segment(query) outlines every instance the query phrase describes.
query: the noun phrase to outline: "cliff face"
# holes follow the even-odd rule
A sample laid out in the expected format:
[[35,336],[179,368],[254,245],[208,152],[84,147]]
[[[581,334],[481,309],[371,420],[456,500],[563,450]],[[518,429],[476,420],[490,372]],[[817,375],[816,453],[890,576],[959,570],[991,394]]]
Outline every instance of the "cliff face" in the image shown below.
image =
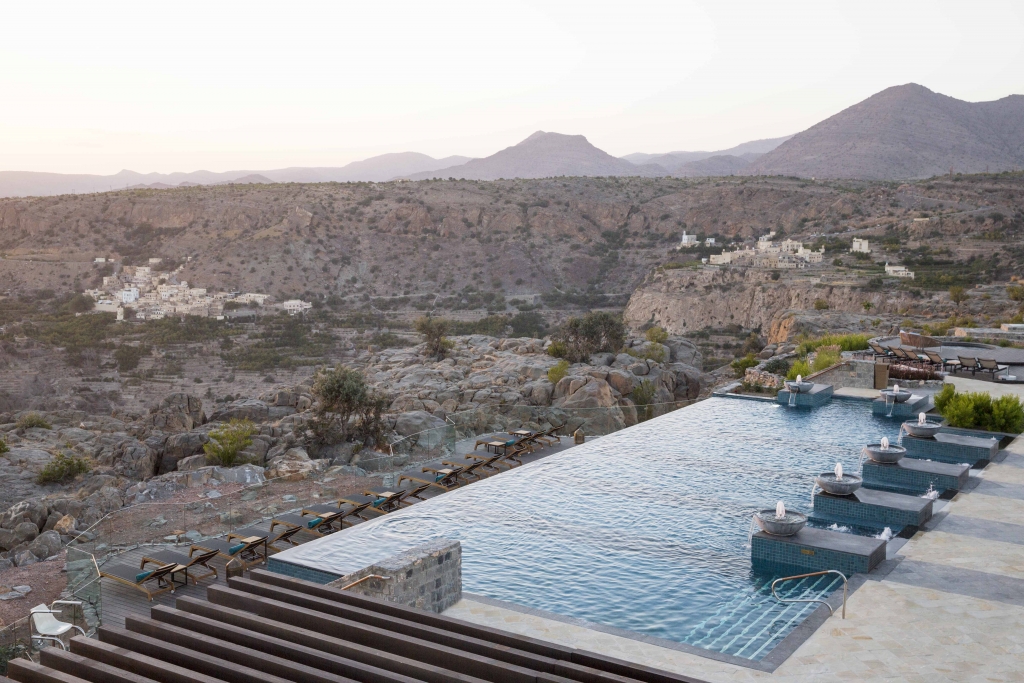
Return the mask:
[[[866,318],[895,312],[906,304],[903,294],[897,291],[867,292],[853,283],[826,284],[816,275],[803,276],[790,273],[778,280],[771,280],[771,271],[751,268],[702,269],[656,271],[633,293],[624,313],[625,322],[635,329],[651,322],[674,334],[687,334],[705,328],[721,328],[733,324],[748,328],[760,328],[776,342],[816,327],[835,330],[860,329]],[[872,316],[864,316],[863,302],[872,302]],[[815,310],[815,301],[827,302],[828,309]]]

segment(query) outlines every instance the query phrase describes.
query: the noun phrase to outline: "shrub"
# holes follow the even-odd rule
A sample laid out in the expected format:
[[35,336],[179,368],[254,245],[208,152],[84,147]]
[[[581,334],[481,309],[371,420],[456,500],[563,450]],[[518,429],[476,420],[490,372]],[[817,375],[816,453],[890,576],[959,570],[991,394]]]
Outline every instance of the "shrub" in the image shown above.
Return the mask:
[[822,299],[816,299],[814,302],[814,310],[829,310],[829,304],[826,300]]
[[664,344],[668,338],[668,332],[659,326],[655,326],[648,329],[645,333],[645,337],[648,341],[659,344]]
[[773,374],[784,376],[788,373],[791,365],[789,360],[782,358],[776,358],[768,361],[764,368],[764,371]]
[[16,426],[18,428],[26,429],[33,428],[52,429],[51,424],[46,421],[40,414],[34,412],[25,414],[17,421]]
[[430,316],[422,316],[414,322],[414,329],[424,337],[427,347],[428,355],[435,357],[439,360],[444,358],[449,350],[453,348],[455,344],[446,338],[450,328],[450,322],[442,318],[434,318]]
[[631,392],[630,396],[637,407],[637,413],[638,421],[642,422],[651,418],[653,413],[651,405],[656,393],[656,387],[649,379],[642,379],[634,388]]
[[547,354],[555,358],[564,358],[567,352],[567,348],[564,342],[555,339],[549,346],[547,350]]
[[736,377],[740,378],[744,376],[747,369],[758,365],[759,361],[751,354],[749,354],[744,357],[734,360],[731,365]]
[[618,352],[623,346],[625,339],[625,327],[620,318],[606,312],[590,312],[581,317],[570,317],[558,332],[557,339],[565,344],[563,357],[572,362],[586,362],[592,354],[600,352]]
[[786,379],[791,380],[795,380],[798,376],[805,377],[811,374],[811,368],[806,359],[799,359],[793,363],[786,375]]
[[864,334],[857,334],[835,335],[830,334],[815,339],[802,341],[798,348],[798,353],[804,355],[816,350],[822,346],[836,346],[842,351],[855,351],[868,349],[868,335]]
[[1024,408],[1019,397],[1012,395],[1003,396],[993,400],[988,393],[972,392],[958,393],[952,385],[945,385],[940,393],[936,395],[935,401],[936,407],[950,426],[1011,433],[1019,433],[1024,430]]
[[255,424],[247,419],[243,420],[233,419],[227,424],[209,433],[210,441],[203,446],[208,464],[229,467],[249,462],[249,458],[240,453],[253,442],[251,437],[258,431]]
[[[333,444],[346,440],[350,434],[371,446],[382,442],[384,432],[382,418],[383,412],[390,402],[385,394],[377,393],[367,386],[365,379],[359,371],[343,366],[331,370],[324,370],[318,373],[312,388],[312,392],[317,401],[314,411],[314,417],[310,425],[317,439],[322,443]],[[355,421],[350,433],[350,423],[354,417]]]
[[830,348],[820,347],[811,366],[812,372],[819,372],[835,365],[841,362],[841,356],[838,348]]
[[651,360],[658,363],[664,362],[668,355],[668,348],[659,343],[652,343],[642,351],[637,351],[631,348],[626,350],[627,355],[640,359]]
[[70,481],[80,474],[84,474],[92,468],[88,459],[82,456],[62,452],[44,466],[37,478],[38,484],[57,483],[65,483]]
[[550,368],[547,372],[547,378],[551,383],[556,385],[563,378],[567,376],[570,365],[565,359],[559,361],[556,365]]
[[930,380],[939,379],[942,377],[937,372],[924,368],[915,368],[910,366],[899,364],[890,364],[888,373],[890,379],[905,380]]
[[1,439],[0,440],[0,454],[7,453],[10,449],[5,440]]

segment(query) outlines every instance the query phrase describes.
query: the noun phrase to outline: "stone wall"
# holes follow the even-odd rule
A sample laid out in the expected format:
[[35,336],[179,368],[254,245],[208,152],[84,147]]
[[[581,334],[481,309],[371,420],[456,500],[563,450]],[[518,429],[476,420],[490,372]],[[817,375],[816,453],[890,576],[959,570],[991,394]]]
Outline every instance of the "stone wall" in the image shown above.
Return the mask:
[[809,376],[805,379],[816,383],[832,385],[835,390],[844,387],[870,389],[874,389],[874,361],[850,359],[830,368]]
[[328,584],[332,587],[341,588],[365,577],[375,575],[388,578],[371,578],[349,589],[350,591],[425,610],[440,613],[462,598],[461,547],[460,542],[442,538],[424,544],[342,577]]
[[779,375],[766,372],[757,368],[748,368],[745,370],[744,383],[760,385],[764,387],[777,388],[784,386],[784,378]]

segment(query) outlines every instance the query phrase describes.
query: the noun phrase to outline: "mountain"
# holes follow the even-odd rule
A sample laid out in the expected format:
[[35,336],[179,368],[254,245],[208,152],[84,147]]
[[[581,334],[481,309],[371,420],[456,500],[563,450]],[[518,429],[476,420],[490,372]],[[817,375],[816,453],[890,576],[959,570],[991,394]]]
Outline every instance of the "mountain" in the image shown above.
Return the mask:
[[57,195],[61,194],[103,192],[112,190],[144,188],[155,189],[231,183],[314,182],[380,182],[399,176],[442,168],[469,161],[470,157],[454,156],[438,159],[414,151],[381,155],[339,167],[297,167],[265,171],[242,170],[223,172],[197,171],[188,173],[178,172],[166,174],[154,173],[141,174],[127,169],[112,175],[67,174],[11,171],[0,171],[0,197]]
[[658,154],[635,153],[627,155],[621,158],[636,164],[642,164],[653,163],[661,166],[674,173],[676,169],[687,163],[704,160],[717,156],[735,156],[751,161],[776,148],[792,136],[784,136],[779,138],[765,139],[746,142],[729,149],[716,151],[680,151]]
[[521,142],[482,159],[474,159],[463,164],[434,171],[412,174],[406,177],[412,180],[455,177],[460,179],[489,180],[519,178],[543,178],[561,176],[638,176],[653,177],[667,175],[666,170],[656,165],[648,164],[639,165],[612,156],[594,146],[582,135],[568,135],[538,131]]
[[898,179],[926,178],[952,171],[966,173],[1011,170],[1024,167],[1024,95],[1012,95],[995,101],[970,103],[937,93],[917,84],[907,84],[886,89],[798,134],[754,162],[745,172],[751,174],[833,178]]
[[[734,155],[718,155],[682,164],[672,169],[673,175],[688,177],[724,176],[740,174],[750,166],[750,160]],[[755,158],[761,155],[749,154]]]

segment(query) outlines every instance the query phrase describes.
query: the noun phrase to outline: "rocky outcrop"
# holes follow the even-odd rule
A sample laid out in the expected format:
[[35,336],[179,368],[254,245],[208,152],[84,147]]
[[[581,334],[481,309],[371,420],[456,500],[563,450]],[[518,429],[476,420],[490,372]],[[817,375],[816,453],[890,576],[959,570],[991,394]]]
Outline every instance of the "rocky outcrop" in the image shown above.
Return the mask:
[[244,420],[250,420],[254,422],[261,422],[267,420],[269,416],[269,407],[264,401],[253,399],[240,399],[226,405],[212,415],[209,420],[217,422],[227,422],[233,419]]
[[266,470],[265,474],[268,479],[281,479],[285,481],[298,481],[307,478],[320,467],[320,463],[327,463],[323,460],[313,461],[304,448],[291,448],[269,461]]
[[166,397],[156,406],[150,409],[145,421],[147,425],[163,432],[172,432],[189,431],[205,423],[206,419],[201,399],[195,396],[183,393],[174,393]]
[[209,440],[208,434],[201,431],[192,431],[168,436],[164,444],[157,473],[162,474],[176,470],[179,461],[189,457],[203,452],[203,447]]

